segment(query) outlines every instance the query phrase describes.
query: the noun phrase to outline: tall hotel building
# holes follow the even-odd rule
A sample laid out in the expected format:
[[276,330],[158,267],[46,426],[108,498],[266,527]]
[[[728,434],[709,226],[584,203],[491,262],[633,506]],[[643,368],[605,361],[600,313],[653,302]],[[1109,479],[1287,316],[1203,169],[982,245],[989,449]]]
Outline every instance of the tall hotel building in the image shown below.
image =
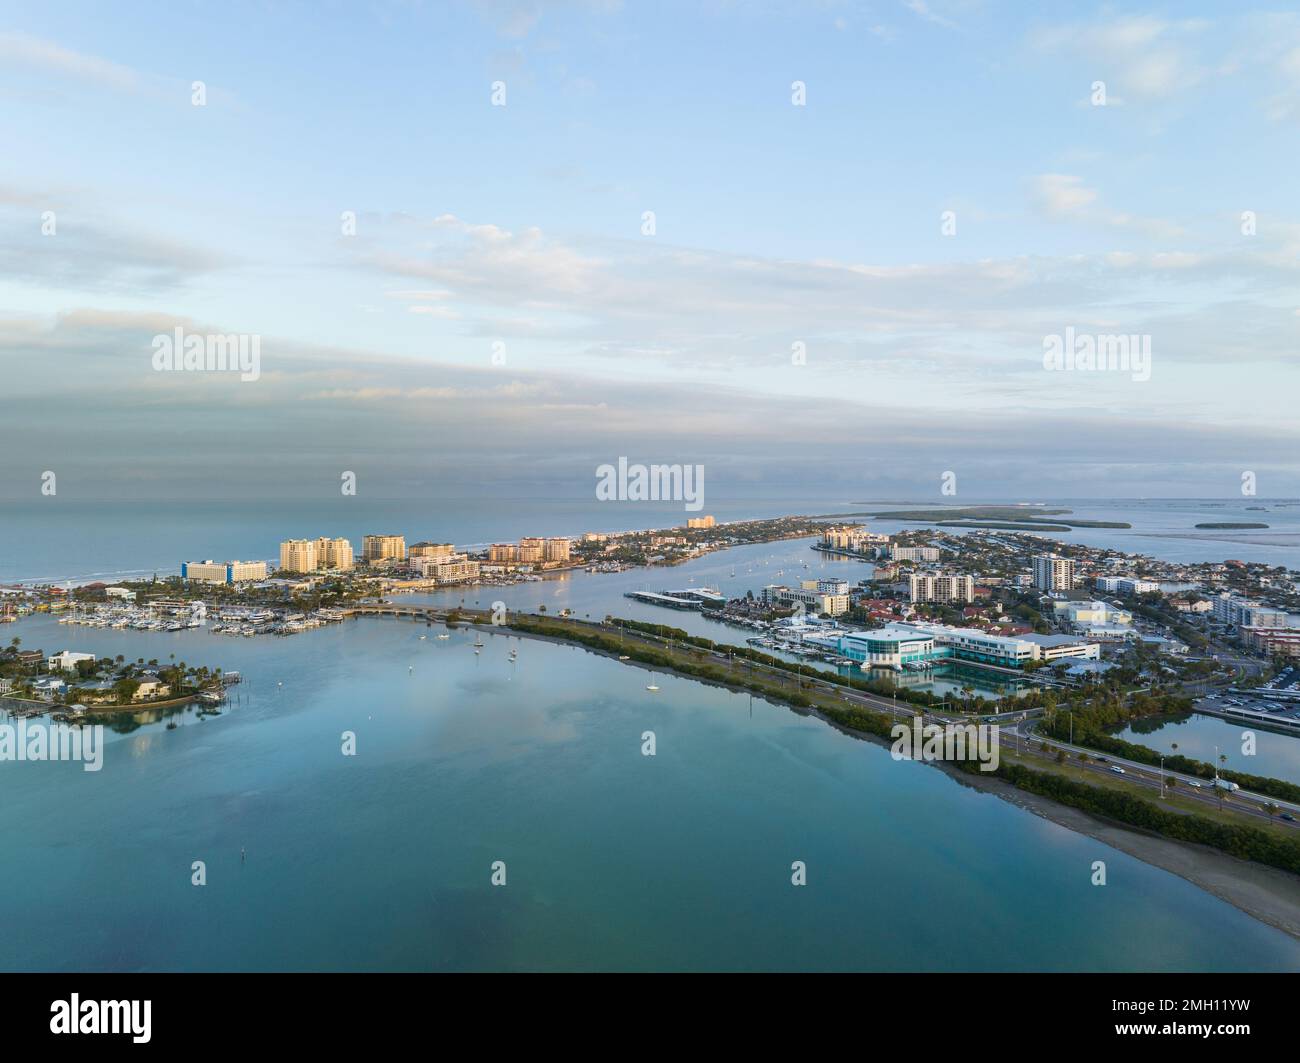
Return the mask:
[[567,538],[550,538],[545,541],[544,550],[544,562],[566,562],[570,560],[571,548],[571,540]]
[[393,560],[404,560],[406,556],[406,548],[404,536],[392,535],[366,535],[363,540],[363,558],[369,564],[373,564]]
[[1036,556],[1033,559],[1033,585],[1040,590],[1049,591],[1070,591],[1076,586],[1076,563],[1073,559],[1065,558],[1053,554]]
[[317,567],[317,543],[310,540],[302,539],[285,541],[280,544],[280,570],[291,572],[306,573],[315,571]]
[[329,539],[323,537],[315,540],[317,568],[341,571],[350,571],[354,565],[354,554],[352,546],[349,540],[345,538]]
[[535,563],[544,561],[545,555],[545,539],[533,537],[521,539],[518,548],[518,560],[522,563]]
[[454,545],[450,543],[441,543],[419,542],[411,546],[409,550],[410,560],[443,558],[450,557],[456,553]]
[[488,556],[489,563],[513,563],[519,561],[519,548],[517,544],[509,543],[498,543],[489,545]]

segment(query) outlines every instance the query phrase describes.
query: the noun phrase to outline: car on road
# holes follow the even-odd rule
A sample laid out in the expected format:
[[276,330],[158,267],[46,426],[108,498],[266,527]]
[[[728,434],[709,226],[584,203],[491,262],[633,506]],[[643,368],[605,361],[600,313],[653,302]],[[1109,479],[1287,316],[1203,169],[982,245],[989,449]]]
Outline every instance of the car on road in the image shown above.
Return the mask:
[[1202,788],[1202,783],[1192,780],[1188,780],[1187,785],[1194,789],[1198,789]]
[[1279,818],[1289,822],[1296,822],[1296,817],[1291,814],[1287,812],[1282,812]]
[[1122,775],[1126,773],[1125,769],[1117,765],[1113,765],[1109,768],[1111,772]]

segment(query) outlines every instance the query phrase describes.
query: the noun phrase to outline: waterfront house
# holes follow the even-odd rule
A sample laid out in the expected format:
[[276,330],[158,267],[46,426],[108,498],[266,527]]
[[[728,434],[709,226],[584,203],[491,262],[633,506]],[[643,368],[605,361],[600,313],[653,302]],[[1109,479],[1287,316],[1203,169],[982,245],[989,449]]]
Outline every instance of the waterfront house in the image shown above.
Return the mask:
[[75,671],[78,663],[84,661],[92,661],[96,659],[94,654],[83,653],[65,650],[46,659],[46,663],[49,670],[53,672],[68,671]]
[[143,700],[147,698],[164,698],[170,694],[170,686],[155,680],[149,680],[141,682],[134,695],[134,700]]

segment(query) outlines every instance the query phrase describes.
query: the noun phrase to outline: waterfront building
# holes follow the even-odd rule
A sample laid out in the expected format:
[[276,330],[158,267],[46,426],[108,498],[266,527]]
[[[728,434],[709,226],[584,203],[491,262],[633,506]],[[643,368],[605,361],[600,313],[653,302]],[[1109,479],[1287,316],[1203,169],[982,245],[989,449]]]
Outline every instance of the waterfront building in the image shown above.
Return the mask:
[[824,613],[832,617],[841,615],[849,610],[849,597],[847,593],[840,594],[820,592],[817,588],[817,581],[808,581],[799,588],[793,588],[782,585],[768,585],[761,593],[761,599],[767,604],[779,607],[795,604],[804,606],[806,611],[819,615]]
[[78,662],[85,661],[96,661],[95,655],[90,653],[83,653],[64,650],[57,654],[50,656],[46,659],[46,664],[49,671],[56,672],[74,671]]
[[838,640],[838,654],[857,662],[864,668],[881,667],[897,669],[927,663],[935,657],[935,645],[933,635],[915,628],[899,625],[894,625],[874,630],[845,634]]
[[459,583],[479,579],[481,572],[481,562],[470,560],[464,553],[444,556],[418,558],[411,561],[411,567],[417,570],[423,578],[435,580],[439,584]]
[[933,625],[927,625],[925,629],[931,634],[942,656],[1008,668],[1019,668],[1037,659],[1036,646],[1025,636],[1006,636],[989,634],[978,629]]
[[350,541],[345,538],[330,539],[323,537],[315,541],[316,568],[344,572],[352,570],[354,566],[354,552]]
[[488,562],[499,563],[515,563],[519,561],[519,548],[517,544],[507,543],[497,543],[489,545],[488,554]]
[[363,558],[367,564],[373,564],[391,561],[401,561],[406,559],[406,546],[404,536],[382,534],[384,535],[366,535],[363,539]]
[[716,521],[712,515],[707,515],[697,518],[688,518],[687,525],[687,529],[709,529],[715,527]]
[[1095,578],[1094,583],[1095,588],[1107,593],[1115,593],[1131,595],[1159,592],[1159,583],[1155,581],[1128,577],[1118,577],[1104,576]]
[[217,584],[235,584],[243,582],[265,579],[268,573],[266,562],[238,561],[216,562],[210,559],[202,562],[186,562],[181,564],[181,579],[189,581]]
[[454,545],[450,543],[419,542],[411,546],[408,553],[411,560],[430,558],[443,558],[450,557],[456,553]]
[[1018,637],[1036,646],[1034,660],[1050,662],[1065,658],[1100,659],[1100,644],[1067,635],[1052,635],[1026,634]]
[[877,546],[889,544],[889,536],[882,534],[869,532],[864,525],[829,526],[824,531],[822,537],[822,545],[831,549],[865,553]]
[[520,563],[539,563],[545,560],[545,539],[538,537],[520,539],[518,546],[518,559]]
[[840,638],[839,650],[842,655],[867,665],[898,668],[913,667],[932,661],[954,660],[1017,669],[1035,661],[1052,661],[1064,658],[1098,659],[1101,651],[1098,644],[1070,636],[1017,635],[1009,636],[990,634],[977,629],[925,624],[894,624],[883,629],[846,634]]
[[1225,592],[1212,599],[1213,616],[1222,622],[1242,628],[1285,628],[1289,626],[1289,615],[1284,611],[1271,608],[1263,605],[1258,601],[1240,598]]
[[546,539],[544,546],[544,561],[561,563],[570,561],[572,544],[571,539],[560,537]]
[[937,562],[940,558],[939,548],[927,546],[905,546],[891,543],[890,550],[890,559],[894,561]]
[[133,700],[143,700],[147,698],[162,698],[170,695],[170,686],[155,679],[147,679],[140,682],[133,696]]
[[972,602],[974,598],[974,581],[972,576],[938,573],[912,573],[909,578],[910,600],[915,603],[924,602],[951,603],[949,602]]
[[1033,558],[1033,586],[1043,591],[1067,591],[1074,588],[1076,581],[1076,563],[1073,559],[1061,557],[1055,554],[1038,555]]
[[317,545],[314,541],[302,539],[284,541],[280,543],[280,554],[279,569],[283,571],[307,573],[315,571],[317,567]]

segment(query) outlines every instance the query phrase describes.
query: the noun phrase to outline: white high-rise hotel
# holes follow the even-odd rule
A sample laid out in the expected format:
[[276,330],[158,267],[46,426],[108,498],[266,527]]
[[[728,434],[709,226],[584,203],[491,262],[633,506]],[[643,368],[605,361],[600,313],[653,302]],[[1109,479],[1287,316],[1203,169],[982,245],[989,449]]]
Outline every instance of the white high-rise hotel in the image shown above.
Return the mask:
[[1064,558],[1054,554],[1033,557],[1033,581],[1036,588],[1046,591],[1068,591],[1074,589],[1076,582],[1076,562],[1072,559]]

